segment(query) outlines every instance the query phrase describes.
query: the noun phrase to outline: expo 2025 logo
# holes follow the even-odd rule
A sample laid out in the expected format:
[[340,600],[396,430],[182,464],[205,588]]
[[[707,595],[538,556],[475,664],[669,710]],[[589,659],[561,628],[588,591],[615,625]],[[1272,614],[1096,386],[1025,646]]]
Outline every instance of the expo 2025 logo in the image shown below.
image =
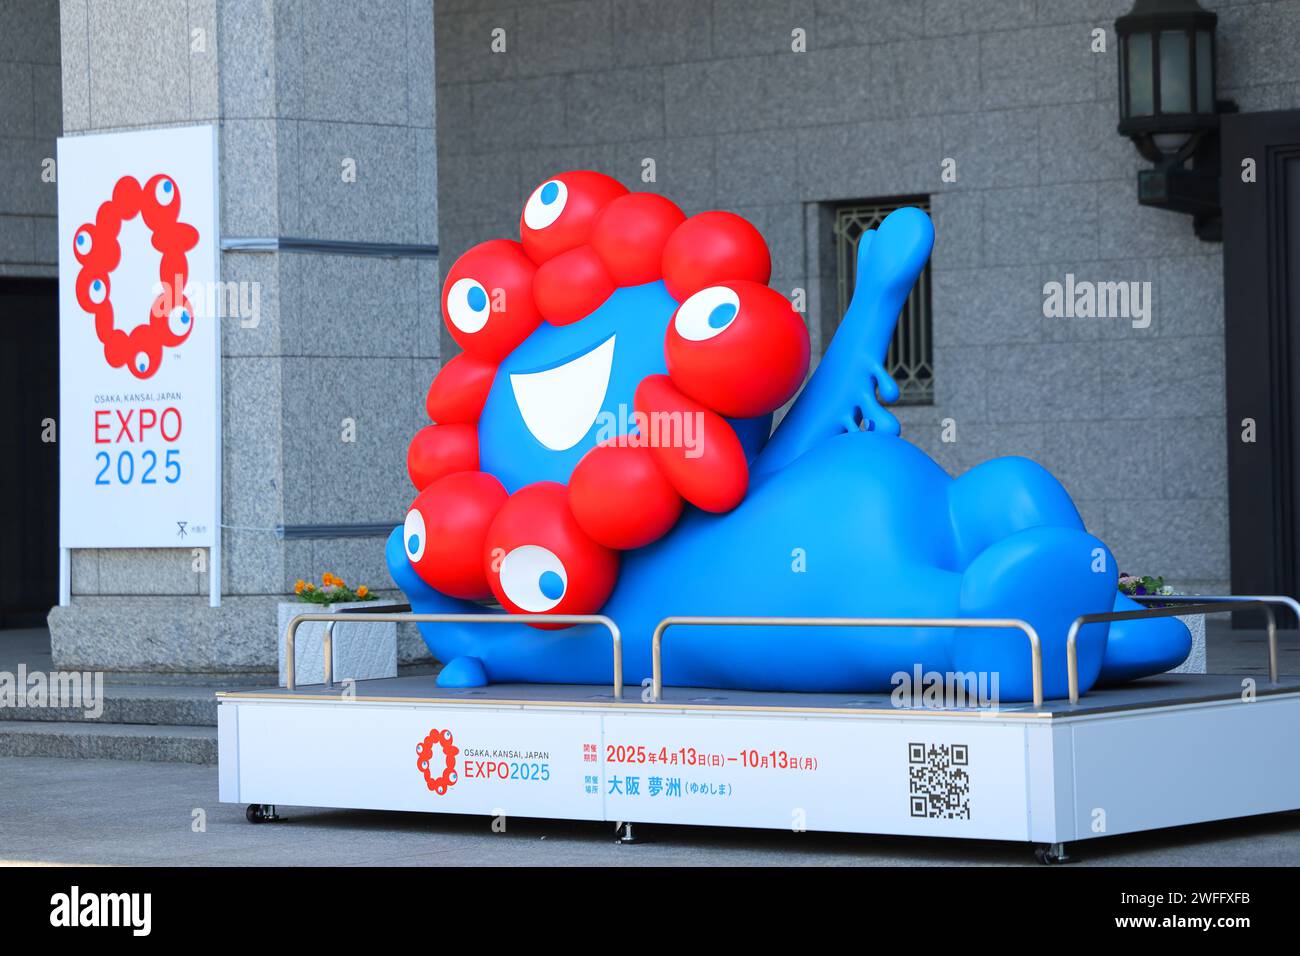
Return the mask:
[[[156,174],[142,186],[133,176],[124,176],[115,183],[111,198],[100,205],[93,223],[83,224],[75,233],[72,249],[81,267],[76,279],[75,292],[78,305],[94,319],[95,332],[103,346],[106,363],[115,368],[126,366],[138,379],[149,379],[161,365],[163,348],[178,346],[190,335],[194,322],[193,310],[185,294],[189,271],[187,254],[197,243],[200,235],[194,227],[179,220],[181,200],[176,182],[168,175]],[[148,321],[127,331],[117,327],[112,298],[111,275],[121,262],[122,252],[118,239],[122,224],[139,215],[149,230],[153,247],[161,254],[158,293],[149,307]],[[122,303],[123,307],[137,308],[135,303]]]
[[424,776],[428,789],[439,795],[445,794],[448,788],[457,783],[456,758],[460,751],[454,744],[451,731],[432,729],[424,741],[417,745],[417,766]]

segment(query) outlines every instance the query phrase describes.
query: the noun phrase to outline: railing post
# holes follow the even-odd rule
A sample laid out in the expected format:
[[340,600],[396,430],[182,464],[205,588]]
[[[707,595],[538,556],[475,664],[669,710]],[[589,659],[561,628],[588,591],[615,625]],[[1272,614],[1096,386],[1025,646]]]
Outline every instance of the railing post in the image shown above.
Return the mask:
[[1087,624],[1181,616],[1195,614],[1203,615],[1229,613],[1237,610],[1262,609],[1266,614],[1269,658],[1269,680],[1277,685],[1279,674],[1276,617],[1272,606],[1279,605],[1291,608],[1300,622],[1300,603],[1287,596],[1247,596],[1153,595],[1141,596],[1144,600],[1165,603],[1166,607],[1150,608],[1144,606],[1141,610],[1102,613],[1080,616],[1072,624],[1067,636],[1067,668],[1071,705],[1077,704],[1079,699],[1077,639],[1081,627]]

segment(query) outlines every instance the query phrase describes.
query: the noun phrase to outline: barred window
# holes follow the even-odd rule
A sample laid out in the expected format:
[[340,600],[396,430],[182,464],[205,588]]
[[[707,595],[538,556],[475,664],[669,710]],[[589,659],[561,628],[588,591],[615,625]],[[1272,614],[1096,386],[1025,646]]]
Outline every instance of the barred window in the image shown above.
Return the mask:
[[[899,405],[933,405],[934,397],[930,278],[930,266],[928,262],[905,303],[888,350],[886,367],[900,387]],[[838,311],[835,324],[846,312],[854,290],[858,244],[864,232],[876,228],[891,211],[906,206],[914,206],[930,213],[929,197],[904,197],[899,199],[854,201],[835,204],[833,224]]]

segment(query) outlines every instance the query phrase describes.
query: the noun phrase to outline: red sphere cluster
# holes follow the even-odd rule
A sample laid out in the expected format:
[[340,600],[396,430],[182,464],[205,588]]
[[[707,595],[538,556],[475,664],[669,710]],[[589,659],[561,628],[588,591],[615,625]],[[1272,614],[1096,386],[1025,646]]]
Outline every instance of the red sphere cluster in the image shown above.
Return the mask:
[[[111,198],[100,205],[94,223],[85,223],[73,234],[73,253],[81,267],[75,279],[75,296],[80,307],[94,318],[95,332],[103,346],[106,360],[111,367],[126,367],[139,379],[148,379],[160,368],[163,348],[177,346],[187,338],[194,325],[194,311],[184,292],[188,277],[188,252],[200,239],[194,227],[179,220],[181,201],[178,187],[172,177],[159,173],[142,185],[132,176],[123,176],[115,185]],[[136,325],[129,333],[116,327],[111,291],[111,274],[121,262],[121,249],[118,239],[122,223],[139,215],[152,233],[152,245],[162,253],[159,270],[160,292],[151,304],[148,323]]]
[[431,729],[424,741],[417,745],[417,767],[425,778],[427,788],[441,796],[457,782],[456,758],[460,751],[453,741],[453,736],[450,730]]
[[[711,211],[688,217],[670,200],[652,193],[630,193],[614,179],[592,171],[572,171],[548,180],[532,191],[520,218],[520,242],[498,239],[475,246],[458,259],[444,278],[441,308],[448,330],[464,351],[444,365],[429,389],[425,407],[433,424],[418,431],[408,451],[408,471],[418,491],[404,530],[408,556],[422,579],[445,594],[466,598],[494,598],[515,613],[592,613],[602,606],[617,581],[619,553],[657,541],[673,527],[687,502],[705,511],[724,512],[738,505],[748,488],[748,464],[740,441],[728,420],[768,415],[795,394],[808,368],[809,344],[803,321],[784,297],[768,287],[770,257],[762,236],[749,222],[729,212]],[[545,481],[507,495],[499,480],[479,470],[477,425],[500,363],[544,321],[559,326],[579,321],[600,307],[617,288],[661,280],[678,305],[664,339],[667,374],[646,377],[635,390],[634,405],[639,422],[690,422],[698,431],[690,442],[653,440],[642,431],[593,448],[576,464],[567,486]]]

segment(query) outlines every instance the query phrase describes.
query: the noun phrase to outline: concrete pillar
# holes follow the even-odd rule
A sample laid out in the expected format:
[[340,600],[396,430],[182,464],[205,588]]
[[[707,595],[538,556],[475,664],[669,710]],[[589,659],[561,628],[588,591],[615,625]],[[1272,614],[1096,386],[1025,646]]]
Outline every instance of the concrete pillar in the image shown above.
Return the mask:
[[[84,0],[61,0],[64,135],[211,122],[219,124],[222,281],[241,283],[241,314],[222,319],[223,602],[209,609],[207,576],[187,549],[76,551],[72,557],[72,602],[49,616],[55,665],[68,668],[221,673],[275,670],[277,603],[292,591],[293,581],[330,571],[380,592],[393,586],[382,563],[385,531],[401,521],[411,496],[404,463],[406,443],[423,421],[423,395],[438,366],[433,0]],[[424,649],[409,637],[401,650],[408,659]]]

